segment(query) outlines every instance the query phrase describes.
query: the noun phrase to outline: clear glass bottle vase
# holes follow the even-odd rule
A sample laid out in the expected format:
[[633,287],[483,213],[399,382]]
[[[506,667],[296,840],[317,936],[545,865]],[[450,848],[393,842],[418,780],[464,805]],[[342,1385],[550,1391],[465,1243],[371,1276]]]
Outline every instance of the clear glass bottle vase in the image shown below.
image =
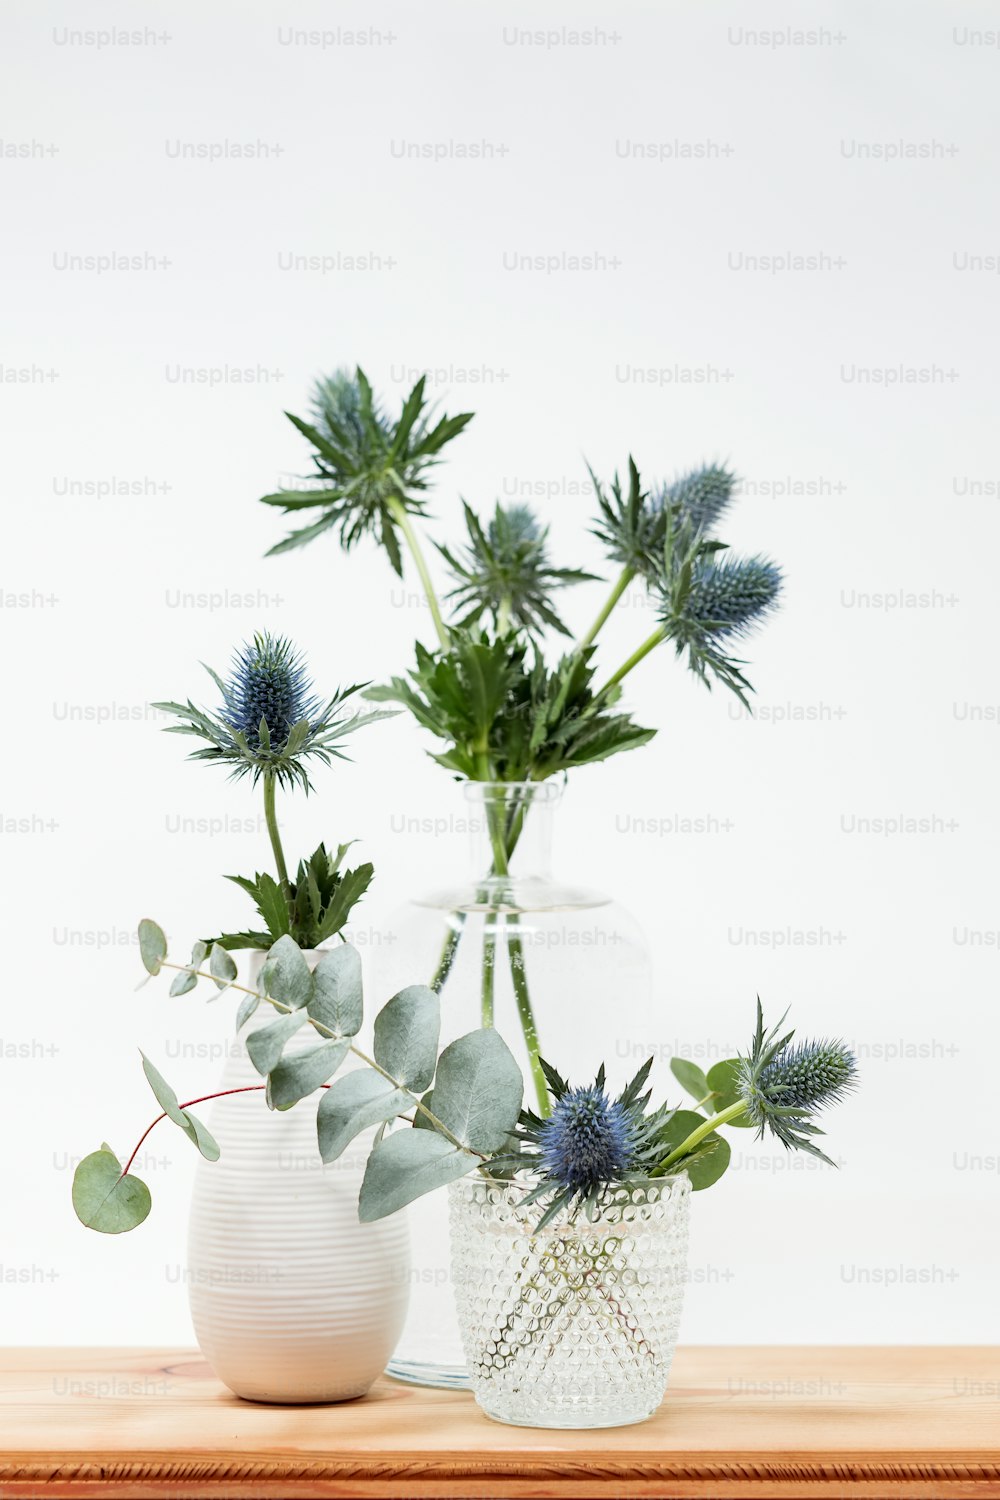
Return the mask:
[[[525,1078],[524,1106],[542,1113],[547,1107],[540,1057],[573,1082],[589,1082],[605,1062],[610,1089],[620,1089],[636,1070],[655,1031],[651,1011],[651,977],[647,949],[638,925],[619,905],[601,892],[553,877],[550,867],[554,815],[564,787],[556,780],[537,783],[462,783],[472,847],[472,867],[466,879],[414,898],[397,912],[375,958],[376,993],[387,997],[406,985],[423,980],[439,992],[442,1006],[442,1045],[482,1025],[495,1025],[517,1058]],[[441,1191],[418,1201],[411,1210],[413,1257],[410,1314],[389,1372],[398,1378],[432,1386],[468,1384],[451,1282],[446,1195]]]

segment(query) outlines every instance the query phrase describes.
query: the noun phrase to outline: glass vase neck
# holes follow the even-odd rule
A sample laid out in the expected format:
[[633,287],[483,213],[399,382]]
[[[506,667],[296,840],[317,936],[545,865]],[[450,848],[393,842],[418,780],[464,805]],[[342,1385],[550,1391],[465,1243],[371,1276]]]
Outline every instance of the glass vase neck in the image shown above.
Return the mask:
[[465,782],[463,792],[470,814],[469,823],[474,877],[479,878],[488,875],[502,879],[509,877],[544,879],[550,875],[553,813],[562,795],[562,785],[554,780],[534,783]]

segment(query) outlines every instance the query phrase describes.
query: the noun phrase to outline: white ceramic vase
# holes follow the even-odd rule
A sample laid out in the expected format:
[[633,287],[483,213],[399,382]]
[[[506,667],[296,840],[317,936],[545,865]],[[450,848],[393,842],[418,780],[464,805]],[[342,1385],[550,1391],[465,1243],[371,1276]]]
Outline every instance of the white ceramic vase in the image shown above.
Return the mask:
[[[271,1403],[333,1403],[363,1395],[386,1364],[399,1337],[408,1301],[409,1245],[404,1213],[367,1225],[358,1222],[358,1194],[371,1137],[362,1135],[337,1163],[322,1165],[316,1139],[317,1093],[284,1113],[268,1110],[261,1091],[215,1100],[208,1123],[221,1148],[220,1160],[197,1167],[189,1234],[189,1291],[192,1317],[199,1346],[218,1377],[239,1397]],[[242,1038],[274,1019],[273,1009],[262,1005],[233,1045],[219,1088],[232,1089],[263,1083],[249,1059]],[[310,1027],[290,1041],[287,1051],[316,1044]],[[255,983],[265,955],[253,953],[248,983]],[[319,954],[305,954],[312,966]]]

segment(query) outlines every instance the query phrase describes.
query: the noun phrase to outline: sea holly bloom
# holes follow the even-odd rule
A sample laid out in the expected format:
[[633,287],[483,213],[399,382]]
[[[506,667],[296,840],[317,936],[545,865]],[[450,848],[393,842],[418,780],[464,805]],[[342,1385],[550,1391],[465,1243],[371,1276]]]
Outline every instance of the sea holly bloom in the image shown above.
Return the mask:
[[801,1149],[833,1165],[808,1137],[824,1133],[809,1118],[815,1111],[841,1101],[857,1084],[856,1060],[842,1041],[819,1040],[790,1045],[792,1033],[776,1038],[781,1022],[765,1037],[760,1002],[754,1043],[748,1056],[739,1060],[736,1084],[744,1102],[746,1116],[757,1129],[759,1139],[769,1130],[788,1149]]
[[255,784],[263,775],[283,786],[299,785],[307,792],[312,790],[306,762],[312,757],[327,765],[335,758],[346,759],[342,744],[354,730],[387,715],[381,710],[345,715],[342,711],[345,701],[366,686],[359,683],[338,691],[326,701],[315,695],[304,661],[289,640],[262,632],[236,651],[227,681],[206,667],[224,699],[215,715],[191,703],[161,702],[153,706],[183,721],[170,727],[170,732],[194,735],[208,742],[206,747],[193,751],[190,758],[229,765],[234,780],[250,774]]
[[513,1139],[517,1149],[491,1163],[491,1167],[511,1168],[533,1174],[536,1184],[523,1203],[549,1199],[538,1227],[542,1227],[563,1209],[596,1211],[609,1190],[630,1177],[649,1177],[664,1154],[660,1139],[665,1124],[672,1113],[666,1106],[646,1114],[651,1094],[642,1091],[653,1062],[649,1058],[619,1096],[613,1099],[608,1096],[603,1064],[591,1086],[571,1087],[546,1061],[541,1062],[553,1106],[547,1118],[523,1110]]
[[619,1101],[611,1101],[604,1090],[593,1085],[568,1090],[559,1100],[539,1132],[539,1148],[542,1167],[549,1177],[575,1192],[587,1192],[622,1175],[629,1168],[633,1153],[633,1131],[630,1119]]
[[663,486],[653,501],[656,509],[690,520],[693,530],[708,534],[714,527],[732,502],[736,476],[726,468],[716,465],[703,466],[672,482]]

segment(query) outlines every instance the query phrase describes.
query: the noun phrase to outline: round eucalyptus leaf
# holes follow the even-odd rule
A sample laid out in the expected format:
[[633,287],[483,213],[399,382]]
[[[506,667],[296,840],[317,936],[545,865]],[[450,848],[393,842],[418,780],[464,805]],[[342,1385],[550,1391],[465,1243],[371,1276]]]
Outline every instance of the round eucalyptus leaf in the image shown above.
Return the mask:
[[277,1020],[252,1032],[246,1039],[245,1046],[255,1069],[263,1076],[269,1075],[279,1062],[285,1043],[308,1020],[305,1010],[297,1010],[287,1014],[280,1015]]
[[212,947],[209,959],[209,968],[218,990],[223,990],[237,978],[237,966],[230,953],[216,942]]
[[142,1223],[151,1211],[150,1191],[140,1179],[130,1174],[123,1176],[120,1162],[113,1152],[103,1147],[84,1158],[75,1170],[72,1191],[73,1206],[78,1217],[85,1226],[101,1233],[112,1234],[127,1232]]
[[477,1030],[457,1039],[444,1049],[438,1062],[433,1091],[433,1112],[463,1146],[488,1154],[503,1150],[517,1122],[523,1097],[523,1080],[519,1066],[497,1031],[491,1028]]
[[212,1135],[199,1119],[188,1110],[183,1110],[184,1122],[182,1127],[205,1159],[211,1162],[217,1161],[221,1154],[219,1146]]
[[363,1020],[363,996],[361,959],[357,949],[346,943],[322,955],[313,973],[313,991],[308,1003],[309,1016],[338,1037],[354,1037],[361,1028]]
[[157,975],[160,971],[161,965],[167,954],[167,944],[165,934],[158,924],[149,919],[141,919],[138,928],[140,955],[144,966],[150,975]]
[[389,1135],[374,1148],[369,1157],[359,1197],[359,1219],[366,1224],[396,1211],[428,1192],[466,1175],[479,1165],[479,1158],[467,1151],[458,1149],[438,1133],[403,1130]]
[[269,1099],[273,1108],[280,1110],[289,1109],[327,1081],[337,1069],[349,1051],[348,1040],[331,1040],[282,1060],[268,1073]]
[[413,1102],[411,1096],[402,1090],[396,1089],[372,1069],[362,1068],[336,1079],[320,1100],[317,1113],[317,1128],[319,1151],[322,1160],[327,1163],[338,1159],[356,1136],[373,1125],[382,1124],[409,1109]]
[[182,1127],[187,1123],[184,1112],[180,1107],[177,1095],[148,1058],[140,1051],[144,1073],[157,1101],[164,1112],[174,1123]]
[[313,995],[314,980],[302,952],[290,935],[285,934],[271,948],[260,975],[260,987],[274,999],[294,1010],[305,1007]]
[[260,997],[256,994],[251,994],[243,997],[237,1011],[235,1027],[237,1033],[242,1029],[243,1025],[247,1022],[257,1009],[260,1003]]
[[175,975],[169,990],[169,996],[174,997],[186,994],[197,986],[197,976],[188,970],[182,970]]
[[374,1054],[376,1062],[400,1085],[417,1092],[426,1089],[434,1077],[440,1029],[440,1003],[437,995],[425,985],[412,985],[400,991],[381,1009],[374,1021]]

